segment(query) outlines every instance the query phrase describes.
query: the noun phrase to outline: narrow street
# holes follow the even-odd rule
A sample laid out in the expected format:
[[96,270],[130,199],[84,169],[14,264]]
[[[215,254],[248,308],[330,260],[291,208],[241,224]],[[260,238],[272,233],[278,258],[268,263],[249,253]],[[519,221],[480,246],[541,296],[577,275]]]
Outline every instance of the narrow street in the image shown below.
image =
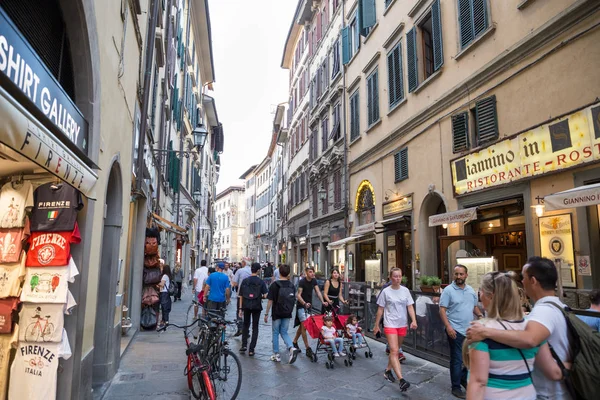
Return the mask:
[[[326,370],[323,356],[314,364],[301,354],[294,365],[270,362],[271,348],[271,321],[267,324],[261,321],[259,340],[255,356],[240,355],[243,379],[239,398],[244,400],[257,399],[265,400],[294,398],[320,400],[345,398],[354,399],[445,399],[449,397],[449,374],[447,369],[408,354],[403,367],[405,378],[413,385],[406,393],[401,394],[396,384],[389,383],[383,379],[382,374],[386,361],[385,346],[373,340],[369,341],[374,357],[366,360],[363,355],[358,355],[352,367],[346,367],[338,360],[335,370]],[[121,361],[120,368],[104,395],[95,391],[95,398],[99,400],[146,399],[151,396],[174,400],[191,398],[183,372],[185,364],[184,343],[182,331],[171,327],[167,332],[159,334],[153,331],[139,332],[129,346]],[[174,303],[170,319],[176,323],[183,323],[192,293],[186,288],[182,301]],[[241,338],[230,338],[234,352],[240,347]],[[228,310],[228,318],[233,318],[235,310],[233,301]],[[310,339],[313,349],[315,340]]]

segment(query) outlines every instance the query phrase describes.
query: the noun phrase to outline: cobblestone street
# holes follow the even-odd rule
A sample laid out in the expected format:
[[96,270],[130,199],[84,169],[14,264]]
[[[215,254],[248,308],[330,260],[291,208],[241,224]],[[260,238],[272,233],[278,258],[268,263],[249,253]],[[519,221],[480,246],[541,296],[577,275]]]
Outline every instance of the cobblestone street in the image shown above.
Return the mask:
[[[403,366],[404,376],[412,385],[406,393],[400,393],[397,385],[385,381],[382,375],[387,360],[384,345],[373,340],[369,340],[374,358],[366,359],[360,352],[352,367],[346,367],[339,360],[334,371],[325,368],[325,357],[320,357],[316,364],[309,361],[304,354],[304,347],[300,339],[300,346],[303,352],[294,365],[270,362],[271,348],[271,322],[265,324],[261,319],[259,339],[255,356],[240,355],[243,379],[239,399],[285,399],[289,398],[306,399],[445,399],[449,398],[449,374],[447,369],[408,354]],[[190,397],[183,371],[185,364],[184,343],[182,331],[172,328],[165,333],[139,332],[129,346],[121,360],[120,369],[103,395],[98,391],[94,392],[96,399],[111,400],[127,399],[131,400],[159,396],[163,399],[186,399]],[[183,323],[191,297],[190,291],[186,290],[182,301],[174,303],[170,319],[176,323]],[[230,338],[232,349],[237,352],[241,342],[241,338]],[[228,319],[233,318],[234,308],[233,301],[228,312]],[[314,349],[315,340],[310,341]],[[294,331],[290,328],[290,337]],[[281,340],[280,348],[284,346]]]

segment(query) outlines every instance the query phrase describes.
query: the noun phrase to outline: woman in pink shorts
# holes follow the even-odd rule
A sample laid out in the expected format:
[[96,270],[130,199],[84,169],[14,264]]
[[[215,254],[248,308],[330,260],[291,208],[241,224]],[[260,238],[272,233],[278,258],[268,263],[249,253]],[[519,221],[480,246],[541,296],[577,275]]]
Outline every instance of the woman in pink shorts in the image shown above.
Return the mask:
[[407,333],[408,326],[407,311],[411,318],[410,329],[416,329],[417,326],[413,300],[409,290],[405,287],[401,286],[402,273],[399,268],[391,268],[389,276],[392,284],[381,291],[377,301],[378,307],[373,332],[376,336],[380,331],[380,322],[383,314],[384,330],[390,349],[390,354],[388,364],[384,374],[385,379],[391,382],[395,382],[394,376],[391,370],[393,369],[399,379],[399,383],[401,391],[405,391],[411,386],[402,376],[400,363],[397,356],[398,350],[402,345],[404,338]]

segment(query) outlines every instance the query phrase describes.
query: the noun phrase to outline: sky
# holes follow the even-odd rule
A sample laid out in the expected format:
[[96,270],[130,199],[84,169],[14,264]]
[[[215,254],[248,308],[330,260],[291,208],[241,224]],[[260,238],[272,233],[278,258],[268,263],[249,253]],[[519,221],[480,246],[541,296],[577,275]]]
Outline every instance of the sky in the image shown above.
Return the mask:
[[270,142],[275,107],[280,103],[287,103],[289,71],[281,68],[281,62],[285,43],[298,0],[209,0],[215,73],[214,92],[206,93],[215,97],[218,116],[224,128],[224,151],[221,157],[221,171],[217,187],[217,194],[233,185],[240,184],[239,177],[250,167],[261,162],[267,153]]

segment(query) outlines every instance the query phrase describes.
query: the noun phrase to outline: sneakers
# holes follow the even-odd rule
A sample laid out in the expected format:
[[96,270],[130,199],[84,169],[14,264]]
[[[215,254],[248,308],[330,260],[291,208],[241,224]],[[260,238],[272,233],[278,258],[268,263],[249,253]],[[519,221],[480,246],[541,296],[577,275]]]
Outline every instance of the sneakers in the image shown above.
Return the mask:
[[313,352],[311,348],[309,347],[307,347],[306,350],[306,356],[310,358],[314,357],[313,356]]
[[347,353],[344,351],[343,350],[340,354],[339,352],[340,356],[345,357],[347,356]]
[[289,358],[288,362],[289,364],[293,364],[296,360],[297,356],[299,352],[299,349],[292,347],[289,350]]
[[246,346],[242,346],[239,350],[240,353],[242,353],[246,352],[247,349]]
[[368,346],[364,343],[363,342],[360,346],[360,348],[364,348]]
[[277,362],[281,362],[281,358],[279,354],[273,354],[270,359],[272,361]]
[[255,351],[251,349],[248,353],[248,356],[253,357],[255,355]]
[[394,383],[396,380],[394,376],[392,371],[390,370],[385,370],[384,374],[384,378],[388,381],[392,383]]
[[340,357],[340,353],[335,352],[334,354],[333,352],[333,356],[336,357]]
[[401,378],[399,382],[399,385],[401,392],[405,392],[410,386],[410,383],[408,382],[403,378]]
[[299,348],[298,343],[294,342],[292,344],[294,348],[298,350],[299,353],[301,353],[301,349]]
[[452,395],[456,397],[461,399],[465,399],[466,397],[466,393],[460,388],[454,388],[456,389],[452,389]]
[[399,362],[402,362],[406,360],[406,358],[403,353],[399,353],[398,356]]

